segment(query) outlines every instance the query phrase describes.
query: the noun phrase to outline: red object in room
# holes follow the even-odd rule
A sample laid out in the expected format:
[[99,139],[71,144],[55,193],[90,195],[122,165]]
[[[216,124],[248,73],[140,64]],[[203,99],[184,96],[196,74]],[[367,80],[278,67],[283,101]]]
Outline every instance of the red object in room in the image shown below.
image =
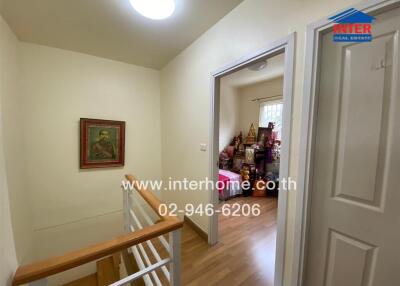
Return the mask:
[[226,150],[226,154],[227,153],[229,158],[233,158],[235,150],[235,147],[233,146],[227,146],[225,150]]
[[230,180],[229,177],[219,174],[218,180],[219,182],[217,188],[219,192],[219,193],[222,197],[224,194],[224,190],[227,186],[228,185]]

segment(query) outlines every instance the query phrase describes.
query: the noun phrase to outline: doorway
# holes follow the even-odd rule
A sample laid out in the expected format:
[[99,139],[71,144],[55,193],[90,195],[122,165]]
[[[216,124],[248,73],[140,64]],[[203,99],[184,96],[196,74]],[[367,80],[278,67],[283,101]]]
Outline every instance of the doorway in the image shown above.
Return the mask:
[[219,241],[233,257],[234,261],[246,256],[253,262],[251,266],[244,262],[240,267],[241,271],[249,273],[245,283],[251,283],[256,275],[260,285],[273,285],[274,280],[277,215],[277,204],[279,197],[279,189],[280,149],[282,141],[282,129],[284,52],[265,60],[261,60],[249,66],[221,78],[220,85],[220,103],[218,192],[220,201],[219,206],[221,213],[219,217],[218,236]]
[[[283,73],[282,112],[282,143],[280,147],[280,161],[279,174],[280,178],[287,178],[289,170],[289,152],[291,128],[291,113],[293,81],[295,33],[287,37],[274,43],[262,50],[246,57],[219,70],[212,75],[212,84],[211,111],[210,158],[210,177],[216,182],[218,181],[219,167],[219,129],[220,107],[220,96],[221,82],[222,78],[247,67],[253,66],[262,61],[266,61],[278,55],[283,55],[284,61]],[[274,285],[282,285],[284,258],[284,251],[286,235],[287,192],[280,192],[279,195],[277,215],[276,246],[275,265],[274,274]],[[214,246],[218,241],[218,213],[215,214],[209,218],[209,243]],[[213,204],[215,209],[218,209],[219,199],[219,192],[211,191],[209,198],[209,202]]]

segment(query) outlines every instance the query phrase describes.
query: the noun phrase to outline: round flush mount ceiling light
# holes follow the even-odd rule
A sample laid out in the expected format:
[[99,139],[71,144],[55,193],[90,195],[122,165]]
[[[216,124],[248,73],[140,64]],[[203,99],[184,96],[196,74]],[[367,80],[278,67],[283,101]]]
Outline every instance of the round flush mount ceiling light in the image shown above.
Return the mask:
[[257,62],[248,67],[249,70],[254,71],[259,71],[265,69],[267,66],[267,62],[266,60],[262,60],[264,61]]
[[167,18],[171,16],[175,10],[175,0],[129,0],[134,9],[145,17],[156,20],[159,20]]

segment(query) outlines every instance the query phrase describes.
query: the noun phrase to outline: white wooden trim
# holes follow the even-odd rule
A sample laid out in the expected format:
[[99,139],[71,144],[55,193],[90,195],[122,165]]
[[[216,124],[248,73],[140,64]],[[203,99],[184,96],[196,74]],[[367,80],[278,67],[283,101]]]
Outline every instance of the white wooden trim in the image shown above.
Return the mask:
[[313,151],[314,151],[316,111],[314,106],[317,106],[318,97],[316,93],[316,88],[318,81],[319,72],[320,38],[321,33],[331,28],[332,24],[328,18],[342,11],[352,8],[375,15],[381,12],[392,8],[400,4],[400,0],[371,0],[361,2],[351,7],[347,7],[322,19],[308,25],[306,35],[306,52],[304,76],[303,98],[300,143],[299,172],[297,182],[296,217],[294,235],[294,252],[292,270],[292,286],[302,286],[304,283],[304,276],[306,265],[307,238],[309,227],[309,220],[312,173]]
[[[211,80],[212,94],[210,104],[211,115],[210,136],[210,160],[209,177],[216,182],[218,178],[218,158],[219,124],[220,78],[250,65],[259,60],[270,58],[281,53],[285,53],[285,58],[283,96],[284,109],[283,112],[282,139],[280,173],[281,178],[288,177],[289,171],[290,143],[292,116],[293,84],[295,44],[295,32],[269,45],[262,50],[249,55],[218,70],[211,75]],[[276,250],[275,273],[275,286],[283,286],[283,277],[285,252],[287,203],[288,195],[285,191],[279,193],[278,206],[277,231]],[[215,214],[209,218],[208,240],[211,245],[216,244],[218,240],[218,214]],[[209,202],[213,204],[216,208],[218,204],[218,193],[214,191],[210,191],[209,196]]]
[[[280,169],[279,178],[288,178],[289,174],[289,164],[290,156],[292,112],[293,90],[294,59],[295,49],[295,38],[292,33],[292,37],[288,41],[285,50],[284,84],[283,87],[283,110],[281,142]],[[285,260],[286,227],[287,219],[287,205],[288,195],[287,191],[279,192],[278,205],[277,230],[276,247],[275,278],[275,286],[283,285],[284,268]]]
[[[219,144],[219,121],[220,99],[219,93],[220,89],[220,78],[216,76],[212,76],[211,79],[211,89],[210,111],[211,115],[210,128],[209,157],[210,155],[209,162],[210,165],[209,170],[209,177],[212,181],[217,182],[218,178],[218,167],[219,153],[218,155],[219,147],[217,144]],[[211,245],[215,245],[218,241],[218,214],[216,213],[208,218],[208,243]],[[218,193],[212,189],[209,193],[209,203],[213,204],[215,209],[218,205],[219,201]]]

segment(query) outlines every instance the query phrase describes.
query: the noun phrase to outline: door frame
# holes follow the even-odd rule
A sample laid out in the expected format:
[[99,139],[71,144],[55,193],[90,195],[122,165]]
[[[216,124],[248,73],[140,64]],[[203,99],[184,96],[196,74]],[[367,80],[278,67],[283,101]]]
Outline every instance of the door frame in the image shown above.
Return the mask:
[[292,268],[292,285],[300,286],[304,285],[306,265],[307,238],[309,234],[310,212],[310,207],[312,188],[312,175],[315,146],[316,108],[318,101],[317,89],[320,69],[321,34],[331,31],[333,24],[328,18],[350,8],[356,9],[372,15],[376,15],[389,10],[400,7],[400,0],[370,0],[368,1],[363,1],[353,6],[345,8],[307,26],[306,37],[304,78],[300,140],[299,171],[297,185],[296,211],[294,237],[294,252]]
[[[287,178],[289,174],[290,143],[291,135],[292,116],[293,84],[295,48],[295,33],[292,33],[287,36],[269,45],[261,50],[246,56],[239,60],[227,65],[211,74],[211,80],[212,94],[210,104],[211,117],[210,136],[210,147],[209,176],[215,183],[218,179],[219,137],[220,92],[220,79],[224,76],[231,74],[260,60],[270,58],[276,55],[284,53],[284,72],[283,95],[283,109],[282,140],[280,164],[280,177]],[[275,266],[275,286],[282,286],[283,280],[285,251],[286,235],[286,224],[287,204],[288,196],[287,192],[280,192],[278,202],[276,251]],[[218,242],[218,214],[217,213],[209,217],[208,226],[208,241],[211,246]],[[216,207],[218,206],[218,193],[214,191],[209,191],[209,202]]]

